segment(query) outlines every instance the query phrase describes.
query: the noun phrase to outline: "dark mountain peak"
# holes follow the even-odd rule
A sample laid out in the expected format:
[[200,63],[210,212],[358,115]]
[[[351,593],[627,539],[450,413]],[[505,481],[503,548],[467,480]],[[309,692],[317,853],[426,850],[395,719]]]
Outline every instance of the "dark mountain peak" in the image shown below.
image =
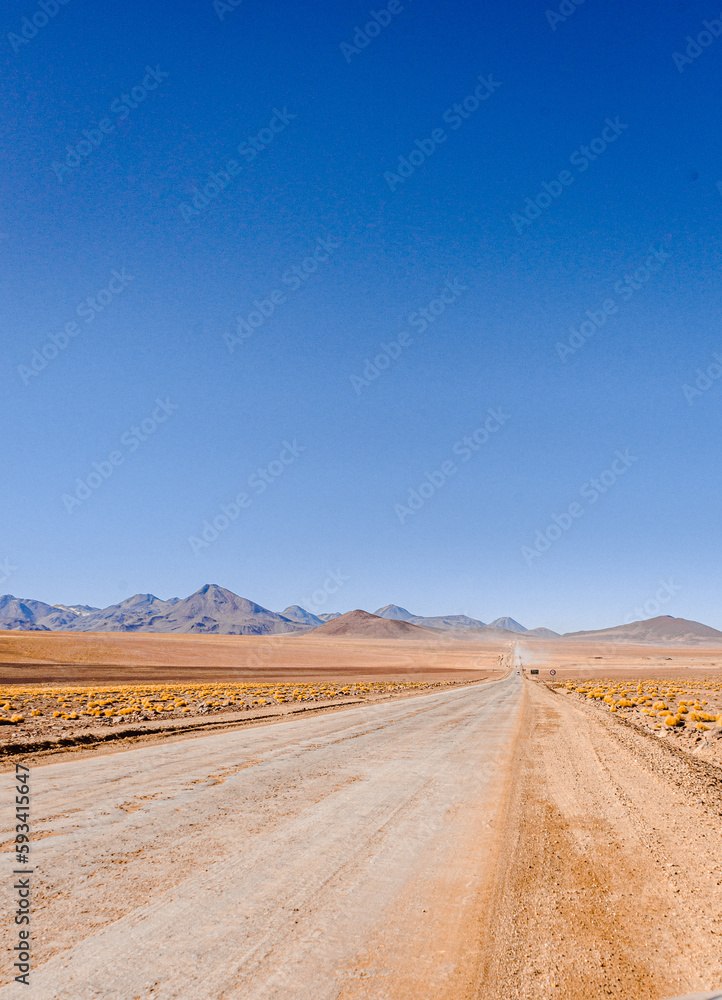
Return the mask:
[[206,584],[187,598],[178,602],[174,607],[174,611],[179,612],[183,606],[194,607],[205,607],[235,611],[245,614],[265,613],[272,614],[269,610],[216,584]]
[[504,616],[497,619],[490,623],[490,627],[501,628],[513,632],[522,633],[528,631],[525,627],[521,625],[509,616]]
[[322,624],[322,619],[303,608],[297,605],[292,605],[280,612],[281,616],[292,622],[305,625],[310,625],[315,627]]
[[396,605],[390,604],[378,609],[375,613],[376,616],[392,620],[413,621],[417,616],[412,615],[408,610]]
[[46,603],[26,598],[17,598],[11,594],[0,596],[0,618],[19,618],[30,621],[34,621],[52,612],[54,608]]
[[132,607],[143,607],[167,603],[154,595],[149,593],[139,593],[125,599],[118,604],[114,606],[125,609]]

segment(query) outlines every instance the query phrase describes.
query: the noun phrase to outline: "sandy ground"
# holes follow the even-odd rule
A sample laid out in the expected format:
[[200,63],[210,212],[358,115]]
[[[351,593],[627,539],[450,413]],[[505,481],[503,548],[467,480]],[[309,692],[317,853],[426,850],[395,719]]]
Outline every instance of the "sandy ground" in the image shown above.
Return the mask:
[[[594,681],[590,690],[586,685],[571,687],[565,684],[548,685],[562,695],[605,714],[613,708],[616,721],[674,746],[678,750],[722,767],[722,677],[718,674],[690,681],[689,676],[663,681],[639,681],[637,687],[633,682],[624,694],[619,693],[619,681],[604,682]],[[608,705],[601,696],[607,690]],[[664,720],[671,718],[673,725],[667,726]]]
[[599,677],[633,678],[639,674],[656,677],[675,676],[683,674],[708,676],[722,670],[722,648],[711,646],[684,647],[624,644],[615,644],[607,642],[549,641],[525,642],[522,635],[515,646],[522,655],[524,664],[529,668],[539,669],[541,678],[549,680],[551,668],[556,671],[555,681],[570,679],[593,679]]
[[7,632],[0,632],[0,684],[54,684],[146,683],[172,681],[212,682],[231,681],[298,682],[324,680],[368,680],[396,678],[434,680],[457,678],[498,666],[500,656],[509,648],[509,644],[460,642],[444,638],[422,641],[328,638],[319,640],[311,636],[210,636],[113,633]]
[[[722,770],[678,746],[513,670],[505,679],[186,739],[33,766],[34,958],[30,990],[32,1000],[146,1000],[232,1000],[486,1000],[548,998],[650,1000],[722,986]],[[676,677],[682,662],[716,664],[713,651],[674,652]],[[8,849],[9,784],[4,774],[0,837]],[[570,676],[597,654],[587,647],[569,661]],[[649,662],[637,662],[634,652],[626,676],[650,673]],[[610,661],[587,669],[609,677]],[[16,996],[18,985],[0,987],[0,995]],[[624,653],[613,651],[622,671]]]

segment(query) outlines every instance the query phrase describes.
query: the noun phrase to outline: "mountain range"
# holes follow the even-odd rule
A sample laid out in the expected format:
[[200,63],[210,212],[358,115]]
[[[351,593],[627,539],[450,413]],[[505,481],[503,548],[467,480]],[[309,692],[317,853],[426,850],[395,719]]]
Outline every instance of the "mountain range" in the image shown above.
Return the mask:
[[478,620],[463,615],[426,617],[413,615],[405,609],[395,605],[388,605],[377,610],[374,614],[379,617],[409,622],[426,628],[461,629],[495,628],[520,633],[530,631],[510,617],[499,618],[488,624]]
[[[86,605],[50,605],[44,602],[7,595],[0,597],[0,630],[106,632],[104,631],[224,634],[279,634],[312,630],[342,617],[340,612],[314,614],[298,605],[291,605],[280,612],[273,612],[214,584],[207,584],[186,598],[163,600],[151,594],[137,594],[109,607],[101,609]],[[501,618],[489,624],[463,615],[417,616],[396,605],[387,605],[369,617],[408,623],[428,630],[465,633],[469,639],[482,632],[485,638],[492,638],[498,631],[533,634],[511,618]],[[547,635],[557,635],[546,630]]]
[[115,605],[100,609],[84,606],[49,605],[34,600],[20,600],[10,595],[0,597],[0,629],[17,629],[47,631],[199,633],[210,634],[272,634],[298,631],[322,625],[321,620],[298,608],[299,614],[307,615],[309,620],[302,622],[268,610],[217,585],[207,584],[185,599],[162,600],[150,594],[137,594]]
[[[314,614],[298,605],[291,605],[280,612],[274,612],[215,584],[207,584],[188,597],[163,600],[151,594],[137,594],[104,609],[83,605],[50,604],[30,599],[20,599],[10,595],[0,596],[0,630],[104,632],[134,632],[238,635],[297,634],[318,630],[320,635],[376,635],[380,637],[419,637],[436,633],[468,639],[507,639],[514,635],[526,639],[560,638],[559,634],[547,628],[527,629],[509,616],[498,618],[488,624],[465,615],[418,616],[397,605],[385,605],[373,614],[358,610],[343,615],[339,612]],[[565,633],[562,639],[673,644],[722,643],[722,632],[700,623],[668,616],[660,617],[600,630]],[[383,622],[396,623],[390,628]]]

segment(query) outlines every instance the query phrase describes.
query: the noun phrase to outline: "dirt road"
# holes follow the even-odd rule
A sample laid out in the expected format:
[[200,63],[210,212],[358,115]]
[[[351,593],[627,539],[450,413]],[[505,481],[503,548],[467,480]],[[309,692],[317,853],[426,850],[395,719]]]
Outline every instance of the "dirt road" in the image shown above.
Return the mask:
[[[36,836],[33,928],[38,948],[27,996],[61,1000],[93,998],[217,998],[326,1000],[357,997],[453,996],[474,977],[484,914],[483,896],[503,807],[505,785],[524,703],[521,679],[515,675],[504,681],[286,723],[32,769],[34,829]],[[0,992],[13,997],[21,987],[12,983]]]
[[[645,1000],[721,985],[722,845],[719,788],[709,773],[615,722],[513,674],[503,681],[266,726],[32,768],[36,876],[33,906],[35,957],[28,996],[35,1000],[181,1000],[498,1000],[502,998],[588,1000],[608,995]],[[0,996],[18,996],[19,985],[1,987]],[[8,796],[4,790],[2,813],[7,841]]]

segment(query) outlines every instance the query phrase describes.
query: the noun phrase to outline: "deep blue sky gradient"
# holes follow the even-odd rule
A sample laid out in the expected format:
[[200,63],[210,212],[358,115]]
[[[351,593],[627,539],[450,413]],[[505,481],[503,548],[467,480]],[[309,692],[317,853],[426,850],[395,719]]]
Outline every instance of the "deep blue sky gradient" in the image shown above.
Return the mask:
[[[381,5],[244,1],[221,20],[209,2],[94,4],[71,0],[16,54],[8,36],[40,8],[28,0],[12,0],[3,13],[3,205],[0,214],[1,293],[0,402],[5,423],[0,554],[14,568],[0,590],[54,602],[106,605],[138,591],[181,597],[212,580],[276,610],[309,600],[333,569],[349,578],[317,611],[400,604],[419,614],[466,613],[487,621],[501,614],[561,631],[620,623],[671,580],[674,594],[658,611],[722,625],[719,530],[721,378],[690,402],[683,392],[721,351],[721,37],[680,73],[671,56],[720,11],[699,1],[614,8],[589,0],[552,31],[544,3],[423,5],[413,0],[349,64],[340,49]],[[522,551],[626,448],[638,460],[540,558],[525,559]],[[152,434],[71,514],[62,501],[155,407],[159,397],[179,408]],[[231,354],[223,337],[274,289],[286,288],[287,300]],[[521,234],[510,218],[565,168],[576,180]],[[611,296],[620,308],[582,348],[562,362],[556,345]],[[438,126],[448,139],[393,192],[383,176]],[[240,171],[201,213],[186,222],[179,207],[232,157]],[[107,115],[115,128],[62,183],[52,166]],[[195,553],[189,539],[244,490],[253,502],[211,545]],[[481,73],[502,84],[457,131],[444,124],[443,112],[472,92]],[[402,524],[394,507],[448,459],[458,471]],[[90,324],[78,319],[76,307],[124,268],[134,279]],[[570,156],[617,117],[628,127],[584,173],[570,165]],[[73,319],[82,331],[38,375],[23,379],[19,369]],[[413,340],[378,378],[356,391],[351,378],[404,330]],[[454,456],[454,444],[483,424],[490,406],[510,416],[467,463]],[[408,317],[435,298],[447,279],[468,287],[423,334]],[[238,144],[268,125],[276,108],[296,116],[251,163],[237,153]],[[277,458],[286,439],[305,449],[261,495],[248,488],[248,478]],[[148,65],[170,75],[120,122],[111,103],[143,80]],[[626,303],[613,288],[646,259],[653,245],[670,257]],[[280,278],[312,252],[319,237],[339,245],[296,292]]]

